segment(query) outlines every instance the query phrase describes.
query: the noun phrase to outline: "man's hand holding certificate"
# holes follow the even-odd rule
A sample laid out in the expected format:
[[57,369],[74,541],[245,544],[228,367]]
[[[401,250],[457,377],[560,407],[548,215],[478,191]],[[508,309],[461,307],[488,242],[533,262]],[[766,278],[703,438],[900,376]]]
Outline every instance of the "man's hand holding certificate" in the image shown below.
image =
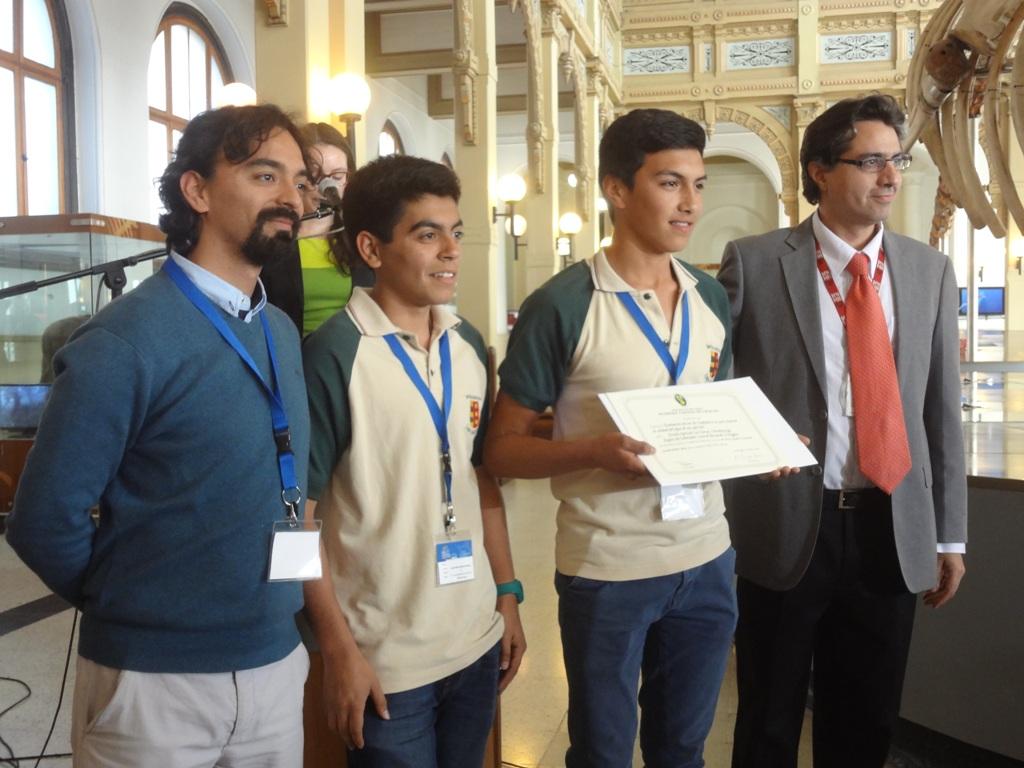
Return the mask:
[[815,458],[753,381],[749,377],[719,382],[600,394],[601,400],[620,430],[630,437],[647,442],[655,448],[655,454],[639,457],[661,486],[688,484],[769,473],[781,467],[799,467],[817,464]]

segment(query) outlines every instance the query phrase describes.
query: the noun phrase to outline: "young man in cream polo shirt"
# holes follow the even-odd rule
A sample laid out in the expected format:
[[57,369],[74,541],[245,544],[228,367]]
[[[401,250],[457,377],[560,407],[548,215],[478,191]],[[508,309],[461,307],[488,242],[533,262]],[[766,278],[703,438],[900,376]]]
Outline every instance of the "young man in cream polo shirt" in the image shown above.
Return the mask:
[[[567,768],[626,768],[631,765],[637,722],[638,682],[642,675],[640,741],[647,768],[703,766],[703,744],[711,723],[735,622],[734,561],[719,483],[707,483],[689,490],[684,518],[664,519],[661,491],[637,456],[653,449],[618,432],[597,398],[602,392],[711,381],[725,376],[730,366],[729,310],[725,293],[713,279],[671,256],[684,248],[702,209],[704,131],[696,123],[665,110],[635,110],[613,122],[601,140],[599,178],[616,226],[612,246],[556,275],[524,302],[501,371],[501,388],[487,441],[486,463],[495,476],[552,478],[552,493],[559,499],[555,586],[559,595],[559,618],[569,691]],[[531,437],[533,422],[548,406],[554,407],[554,440]]]
[[418,158],[391,155],[367,164],[350,178],[343,205],[347,245],[377,273],[373,290],[355,289],[349,304],[306,339],[304,358],[311,413],[310,513],[321,519],[329,576],[307,586],[306,611],[323,654],[325,706],[328,722],[349,743],[349,766],[456,768],[481,765],[498,693],[514,676],[526,647],[517,611],[523,588],[515,581],[500,491],[480,464],[489,408],[484,342],[476,330],[442,306],[454,299],[462,232],[458,177],[443,165]]

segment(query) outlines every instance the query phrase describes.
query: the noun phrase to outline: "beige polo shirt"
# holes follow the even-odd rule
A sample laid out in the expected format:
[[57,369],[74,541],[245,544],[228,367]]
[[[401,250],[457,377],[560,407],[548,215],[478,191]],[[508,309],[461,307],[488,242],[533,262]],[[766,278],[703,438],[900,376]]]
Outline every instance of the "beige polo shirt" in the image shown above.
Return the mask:
[[[311,415],[310,498],[317,500],[328,564],[340,605],[361,650],[376,672],[386,694],[406,690],[436,681],[470,665],[498,642],[504,629],[496,609],[495,585],[484,546],[479,493],[474,467],[479,464],[488,412],[485,344],[476,329],[442,307],[432,308],[433,332],[429,350],[423,350],[415,336],[395,327],[365,289],[356,288],[348,305],[307,338],[303,351]],[[443,395],[438,338],[447,331],[451,347],[453,390],[449,429],[453,470],[453,496],[458,528],[472,540],[474,580],[439,587],[434,546],[444,531],[440,440],[425,402],[383,337],[395,333],[439,404]]]
[[[597,397],[599,393],[670,385],[671,381],[667,368],[617,294],[622,291],[632,295],[662,340],[668,338],[671,357],[678,357],[682,331],[682,306],[676,309],[670,329],[654,291],[633,290],[611,267],[603,251],[555,276],[526,300],[510,340],[507,355],[500,369],[502,391],[524,406],[539,412],[553,405],[555,420],[553,440],[572,440],[618,431]],[[704,516],[696,519],[662,521],[659,488],[652,478],[633,480],[624,475],[597,469],[562,474],[553,466],[552,493],[561,501],[557,515],[556,566],[563,574],[612,581],[657,577],[699,566],[722,554],[730,544],[720,483],[704,483]],[[702,383],[726,377],[731,364],[728,302],[723,288],[706,274],[673,258],[673,275],[687,297],[690,316],[689,352],[679,384]]]

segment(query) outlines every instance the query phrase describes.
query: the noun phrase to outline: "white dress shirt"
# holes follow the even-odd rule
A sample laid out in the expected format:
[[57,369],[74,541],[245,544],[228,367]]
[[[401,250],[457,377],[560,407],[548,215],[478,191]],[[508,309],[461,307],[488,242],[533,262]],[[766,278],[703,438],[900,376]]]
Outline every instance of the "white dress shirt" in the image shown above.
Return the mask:
[[[824,487],[831,489],[855,489],[871,487],[871,483],[861,472],[858,465],[850,386],[846,333],[834,302],[819,274],[818,283],[818,296],[824,344],[828,419],[828,432],[824,465]],[[845,242],[825,226],[815,211],[812,218],[813,231],[840,295],[844,300],[853,279],[845,269],[855,253],[864,253],[869,259],[868,275],[873,278],[883,237],[883,227],[881,223],[872,239],[859,251]],[[890,340],[895,342],[895,312],[892,285],[887,263],[879,291],[879,296]],[[938,552],[965,552],[964,543],[939,543]]]
[[230,315],[239,318],[248,324],[263,309],[267,302],[265,292],[261,281],[257,279],[260,298],[252,307],[252,298],[234,286],[187,258],[172,250],[169,257],[184,271],[186,275],[207,298]]

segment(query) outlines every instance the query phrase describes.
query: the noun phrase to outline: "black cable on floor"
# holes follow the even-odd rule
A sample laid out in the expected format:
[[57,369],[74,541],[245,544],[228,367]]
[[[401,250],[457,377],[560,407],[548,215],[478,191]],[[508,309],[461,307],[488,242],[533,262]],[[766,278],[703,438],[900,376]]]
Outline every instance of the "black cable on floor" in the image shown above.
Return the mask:
[[[9,682],[21,686],[24,690],[24,695],[12,704],[0,711],[0,719],[32,696],[32,691],[29,685],[22,680],[15,678],[4,676],[0,676],[0,682]],[[19,764],[19,758],[15,757],[13,749],[0,735],[0,746],[7,751],[8,755],[7,757],[0,758],[0,763],[4,764],[13,768],[18,768]]]
[[[6,765],[10,768],[19,768],[22,761],[35,760],[34,768],[38,768],[43,758],[52,759],[66,758],[71,757],[71,753],[60,753],[46,754],[46,750],[53,733],[60,712],[65,691],[70,666],[70,662],[78,616],[78,611],[74,610],[72,624],[58,699],[48,733],[39,754],[35,755],[16,756],[11,746],[0,735],[0,744],[8,753],[8,757],[0,757],[0,765]],[[14,683],[24,688],[26,694],[0,712],[0,719],[32,696],[32,688],[21,679],[0,676],[0,682],[9,682]]]
[[66,687],[75,633],[79,611],[73,610],[73,620],[68,645],[60,690],[52,721],[46,738],[34,765],[34,768],[38,768],[43,757],[51,757],[45,754],[59,715]]

